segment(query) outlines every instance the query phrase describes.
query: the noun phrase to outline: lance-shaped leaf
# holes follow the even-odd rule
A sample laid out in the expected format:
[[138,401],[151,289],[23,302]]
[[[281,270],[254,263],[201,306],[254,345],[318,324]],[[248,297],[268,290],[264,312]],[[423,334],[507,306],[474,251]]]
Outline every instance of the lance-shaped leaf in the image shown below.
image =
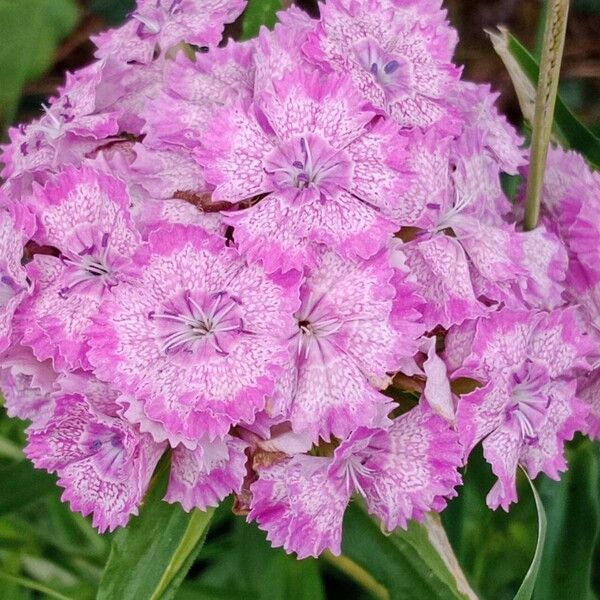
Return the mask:
[[[509,73],[518,97],[523,115],[529,122],[533,122],[533,114],[535,102],[535,86],[538,80],[539,72],[539,65],[531,53],[511,34],[504,27],[497,30],[487,32],[497,53],[502,60]],[[574,115],[559,95],[556,101],[554,116],[554,135],[564,145],[580,152],[595,168],[600,168],[600,139],[584,124]]]
[[569,470],[562,475],[560,482],[555,482],[546,477],[540,481],[539,490],[547,510],[549,526],[540,572],[534,595],[535,600],[560,600],[571,597],[584,599],[592,598],[591,582],[594,566],[594,551],[600,529],[600,487],[599,475],[598,446],[588,439],[583,439],[574,447],[567,450]]
[[127,528],[118,531],[114,537],[109,558],[98,591],[97,600],[167,600],[173,597],[204,543],[213,511],[185,513],[178,504],[167,504],[163,499],[169,477],[169,461],[162,461],[159,466],[141,510],[139,517],[133,518]]
[[543,504],[533,482],[528,478],[533,494],[538,516],[538,538],[533,560],[523,581],[517,593],[513,600],[530,600],[533,594],[541,564],[546,534],[547,524],[547,520]]
[[358,503],[353,503],[346,512],[344,526],[343,555],[353,561],[370,575],[377,584],[387,590],[390,600],[402,600],[408,598],[425,598],[433,600],[476,600],[477,596],[471,590],[463,574],[457,577],[456,569],[460,570],[455,558],[448,563],[447,559],[451,550],[441,526],[435,520],[426,526],[412,521],[407,531],[399,530],[390,535],[383,534],[377,524]]

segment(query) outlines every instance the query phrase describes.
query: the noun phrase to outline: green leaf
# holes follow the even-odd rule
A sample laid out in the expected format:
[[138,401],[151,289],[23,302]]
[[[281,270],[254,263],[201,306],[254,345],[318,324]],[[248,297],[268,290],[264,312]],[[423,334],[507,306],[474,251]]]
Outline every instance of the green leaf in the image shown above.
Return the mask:
[[529,174],[527,181],[527,197],[525,209],[524,226],[525,230],[533,230],[538,224],[548,151],[553,127],[555,110],[567,25],[569,6],[569,0],[548,0],[545,18],[545,25],[533,122],[530,157]]
[[265,25],[269,28],[272,29],[276,22],[276,13],[283,8],[281,0],[249,0],[244,16],[242,30],[242,39],[246,40],[257,36],[261,26]]
[[388,591],[390,600],[406,600],[414,598],[425,598],[432,600],[449,600],[477,598],[471,591],[459,592],[457,585],[457,581],[431,540],[426,527],[415,522],[411,522],[407,531],[400,530],[390,535],[384,535],[373,520],[358,503],[353,503],[347,511],[344,524],[343,556],[348,558],[363,569]]
[[201,574],[195,581],[187,580],[184,586],[177,596],[177,600],[182,600],[188,597],[233,600],[245,599],[260,600],[326,600],[318,561],[311,559],[299,561],[279,548],[272,548],[265,538],[264,532],[260,531],[254,523],[250,524],[234,517],[230,514],[226,523],[222,523],[221,530],[229,526],[232,531],[220,535],[217,539],[209,540],[199,556],[199,560],[204,562]]
[[167,504],[163,499],[167,486],[169,473],[169,460],[164,460],[159,467],[138,517],[132,519],[128,527],[117,532],[114,537],[109,558],[100,584],[97,600],[166,600],[173,597],[204,543],[213,511],[201,512],[197,510],[186,514],[178,504]]
[[75,0],[0,0],[0,78],[0,121],[6,125],[13,120],[22,89],[26,82],[43,74],[52,64],[57,44],[75,28],[79,14]]
[[0,477],[0,516],[22,508],[39,500],[50,493],[57,492],[56,479],[44,471],[35,469],[29,461],[21,461],[0,470]]
[[567,451],[569,470],[563,474],[559,483],[544,477],[538,486],[547,511],[549,527],[537,585],[534,595],[535,600],[561,600],[565,598],[576,598],[584,600],[592,597],[591,578],[594,562],[594,550],[600,528],[600,508],[598,447],[586,438],[574,448]]
[[23,588],[34,590],[43,594],[47,598],[52,598],[58,600],[72,600],[72,599],[48,587],[33,580],[23,577],[19,577],[0,571],[0,580],[4,580],[9,582],[14,583]]
[[[520,102],[522,111],[526,119],[532,122],[533,116],[532,107],[533,103],[531,91],[537,83],[539,74],[539,65],[529,51],[511,34],[505,28],[500,28],[499,32],[487,32],[490,36],[495,49],[504,63],[511,77]],[[554,133],[564,145],[581,153],[595,168],[600,168],[600,139],[584,124],[575,116],[559,95],[556,102],[554,117]]]
[[310,559],[299,561],[292,557],[286,555],[282,552],[278,552],[270,562],[263,575],[265,580],[269,584],[264,586],[261,600],[325,600],[325,595],[317,561]]
[[536,548],[532,562],[522,583],[517,593],[513,600],[530,600],[533,594],[541,563],[546,534],[547,522],[545,511],[540,497],[532,481],[527,477],[533,494],[538,516],[538,536]]

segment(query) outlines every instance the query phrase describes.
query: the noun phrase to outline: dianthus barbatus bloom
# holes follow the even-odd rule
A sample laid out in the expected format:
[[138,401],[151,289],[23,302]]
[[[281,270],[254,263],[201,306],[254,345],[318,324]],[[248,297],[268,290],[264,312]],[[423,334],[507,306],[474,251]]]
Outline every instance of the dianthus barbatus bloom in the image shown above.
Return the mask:
[[33,234],[35,228],[32,216],[26,208],[11,201],[3,195],[0,198],[0,351],[5,350],[11,343],[14,313],[25,298],[30,293],[31,287],[26,271],[22,265],[25,244]]
[[235,239],[242,253],[251,261],[260,260],[267,271],[298,269],[315,263],[315,242],[327,244],[345,257],[370,258],[387,243],[387,235],[396,228],[390,218],[390,208],[400,201],[399,193],[406,184],[407,174],[401,170],[406,141],[398,135],[392,122],[373,122],[374,112],[361,109],[361,101],[348,77],[309,75],[299,70],[274,83],[275,93],[265,93],[254,103],[236,103],[218,112],[196,153],[208,182],[215,185],[213,200],[234,203],[255,199],[259,200],[250,207],[227,215],[227,222],[235,227]]
[[[517,132],[514,126],[509,123],[505,116],[499,113],[496,104],[500,94],[492,91],[489,85],[460,80],[451,88],[448,100],[459,112],[463,129],[461,137],[474,135],[482,140],[482,148],[479,155],[483,163],[491,161],[496,162],[498,171],[513,175],[518,174],[519,168],[527,164],[526,153],[522,148],[524,140]],[[510,205],[505,200],[497,203],[498,211],[498,218],[508,211]],[[497,199],[493,197],[485,200],[490,201]]]
[[139,433],[136,428],[120,416],[118,404],[108,401],[113,393],[108,389],[101,404],[97,399],[84,393],[71,393],[57,392],[54,399],[53,412],[45,426],[29,430],[25,452],[35,466],[59,474],[58,484],[65,489],[62,498],[70,503],[72,509],[86,515],[93,513],[93,524],[101,532],[125,525],[132,514],[136,514],[145,494],[152,474],[165,446],[156,444],[149,435]]
[[448,93],[460,75],[460,70],[452,64],[452,56],[457,40],[456,32],[447,25],[444,13],[434,4],[415,6],[393,6],[389,0],[331,0],[321,6],[321,19],[314,34],[309,34],[309,41],[303,45],[304,54],[326,72],[350,73],[355,86],[372,106],[388,114],[402,127],[428,127],[435,124],[442,129],[452,130],[455,126],[453,111],[447,100]]
[[255,90],[256,95],[265,90],[273,91],[273,83],[283,78],[286,74],[303,69],[308,73],[316,70],[315,66],[307,60],[301,48],[307,39],[308,33],[314,30],[317,25],[318,21],[309,17],[305,12],[293,5],[288,10],[278,13],[279,21],[272,31],[262,27],[255,42],[254,62]]
[[[418,159],[410,163],[414,170],[413,185],[418,193],[412,196],[412,213],[417,219],[407,231],[407,243],[402,246],[408,265],[417,283],[417,290],[426,300],[423,309],[425,323],[430,330],[437,325],[445,327],[485,315],[491,307],[506,306],[512,308],[553,308],[562,304],[567,258],[560,240],[543,225],[533,232],[521,232],[500,217],[503,205],[511,206],[500,186],[500,170],[498,162],[489,155],[485,148],[485,135],[472,130],[464,133],[457,142],[442,138],[434,149],[430,145],[436,138],[430,137],[410,154]],[[434,185],[430,183],[432,167],[427,158],[440,165]],[[401,224],[411,226],[408,213]],[[414,203],[416,197],[421,199],[421,206]],[[424,191],[432,193],[428,202]]]
[[467,339],[471,337],[471,350],[456,373],[456,377],[470,377],[480,382],[483,386],[459,399],[456,422],[461,441],[468,455],[475,445],[483,439],[484,454],[498,480],[488,495],[487,502],[493,508],[501,506],[506,510],[516,498],[516,470],[520,463],[532,478],[543,472],[556,480],[566,467],[563,451],[564,441],[572,438],[575,432],[585,430],[586,404],[576,396],[576,376],[578,369],[585,368],[591,345],[579,327],[574,308],[546,313],[503,310],[478,321],[475,327],[468,325]]
[[223,438],[212,441],[203,438],[194,450],[181,445],[173,449],[169,484],[165,498],[167,502],[179,502],[187,512],[195,508],[202,510],[216,506],[232,492],[239,493],[247,472],[246,467],[247,458],[244,452],[247,444],[240,439],[228,435]]
[[67,72],[65,85],[59,88],[57,96],[50,99],[49,106],[44,106],[44,115],[30,123],[9,130],[10,143],[0,148],[1,152],[0,157],[4,167],[1,173],[3,177],[17,177],[34,178],[36,173],[55,170],[65,163],[78,163],[84,158],[85,154],[98,147],[102,140],[116,135],[119,131],[119,112],[107,106],[119,96],[119,90],[102,88],[104,69],[102,64],[95,63],[72,74]]
[[568,253],[566,295],[569,302],[578,306],[580,316],[584,325],[594,337],[595,343],[592,360],[593,369],[586,373],[582,373],[579,379],[578,394],[587,402],[590,409],[589,417],[590,435],[600,438],[600,402],[598,398],[600,355],[600,228],[598,222],[598,214],[600,210],[600,174],[591,170],[581,155],[557,147],[550,148],[542,197],[542,209],[549,217]]
[[142,113],[146,123],[144,129],[145,137],[143,143],[147,146],[162,149],[171,146],[178,148],[192,149],[200,143],[204,129],[208,126],[215,111],[237,98],[251,99],[254,86],[254,71],[253,64],[254,42],[236,43],[230,41],[225,47],[211,49],[207,54],[197,54],[192,61],[184,52],[178,52],[174,60],[165,62],[164,84],[158,96],[149,102]]
[[181,42],[185,42],[199,46],[215,46],[221,41],[224,24],[233,22],[244,10],[247,0],[137,0],[136,9],[125,24],[117,29],[109,30],[92,38],[97,47],[96,56],[100,58],[109,56],[124,61],[134,61],[148,64],[153,58],[157,45],[163,53]]
[[34,427],[38,427],[46,422],[51,413],[51,404],[48,397],[54,390],[57,375],[52,366],[52,362],[48,360],[41,362],[35,358],[30,348],[14,343],[0,358],[0,384],[4,398],[6,411],[9,416],[31,421]]
[[201,436],[223,436],[231,426],[242,421],[252,422],[257,411],[262,409],[288,356],[287,341],[294,331],[293,315],[299,304],[297,274],[269,276],[256,265],[248,266],[235,250],[226,246],[223,238],[216,237],[197,226],[175,226],[155,230],[150,234],[148,244],[135,255],[133,260],[139,275],[134,282],[118,286],[102,305],[90,335],[90,359],[100,379],[114,382],[123,390],[140,400],[148,418],[161,424],[174,445],[182,441],[193,449]]
[[395,420],[388,429],[359,428],[340,444],[332,457],[297,455],[258,469],[259,479],[251,485],[252,499],[249,520],[255,520],[274,546],[282,546],[289,552],[296,552],[299,558],[318,555],[326,549],[340,555],[343,515],[351,496],[357,492],[365,498],[370,512],[380,518],[388,530],[406,526],[409,519],[421,519],[428,510],[442,510],[447,498],[455,495],[454,489],[461,481],[458,469],[462,461],[462,452],[456,434],[445,421],[423,406],[419,406]]
[[390,400],[379,391],[390,383],[389,374],[399,371],[404,360],[411,358],[419,348],[417,340],[423,331],[417,306],[421,303],[406,280],[406,273],[393,270],[389,264],[387,251],[382,251],[370,259],[355,263],[321,246],[315,253],[318,258],[316,266],[309,270],[303,281],[300,293],[301,305],[295,316],[297,329],[290,341],[291,360],[276,389],[270,410],[290,420],[294,431],[306,433],[315,441],[320,437],[328,441],[332,435],[343,438],[360,425],[379,426],[391,408]]
[[27,272],[33,283],[34,291],[17,315],[24,332],[22,343],[31,347],[39,360],[52,359],[57,370],[65,370],[90,367],[86,357],[87,348],[87,330],[91,324],[91,317],[97,313],[102,298],[132,275],[130,260],[140,242],[140,236],[134,227],[129,214],[129,201],[126,189],[122,182],[88,167],[80,168],[68,167],[42,187],[36,186],[30,204],[38,225],[34,239],[39,245],[51,247],[51,252],[44,254],[36,253],[27,267]]

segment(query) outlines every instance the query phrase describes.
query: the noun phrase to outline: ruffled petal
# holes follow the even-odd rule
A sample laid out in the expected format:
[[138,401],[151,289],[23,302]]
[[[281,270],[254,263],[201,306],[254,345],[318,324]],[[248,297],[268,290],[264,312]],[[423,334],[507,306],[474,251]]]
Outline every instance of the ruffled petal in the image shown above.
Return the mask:
[[251,508],[248,519],[256,522],[260,528],[267,532],[267,538],[274,547],[283,547],[288,553],[295,552],[300,560],[309,556],[318,557],[326,548],[338,556],[341,552],[342,521],[345,510],[350,498],[350,492],[342,480],[328,477],[328,469],[331,459],[300,455],[260,469],[258,479],[251,486],[252,497]]
[[195,508],[205,511],[209,507],[218,506],[221,501],[232,492],[239,493],[246,475],[246,464],[247,458],[244,451],[248,444],[239,439],[227,436],[222,440],[216,440],[212,442],[200,441],[194,451],[181,446],[173,450],[170,477],[165,500],[170,503],[179,502],[187,512]]

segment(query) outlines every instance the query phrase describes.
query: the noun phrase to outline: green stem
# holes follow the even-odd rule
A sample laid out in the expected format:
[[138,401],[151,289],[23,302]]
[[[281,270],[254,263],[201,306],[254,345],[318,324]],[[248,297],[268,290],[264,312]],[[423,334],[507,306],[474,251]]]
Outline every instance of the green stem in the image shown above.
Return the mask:
[[369,573],[359,565],[349,558],[343,555],[336,556],[327,550],[322,556],[326,560],[335,567],[379,600],[390,600],[390,595],[387,589],[382,585]]
[[179,545],[166,568],[161,579],[152,595],[151,600],[160,600],[172,581],[182,569],[188,558],[195,550],[203,537],[206,533],[214,512],[214,508],[210,508],[203,512],[196,509],[192,512],[191,518]]
[[569,0],[551,0],[546,18],[539,78],[536,97],[531,148],[530,169],[527,190],[527,200],[524,227],[526,231],[536,228],[539,218],[540,206],[544,174],[554,115],[563,52],[565,39],[569,6]]

